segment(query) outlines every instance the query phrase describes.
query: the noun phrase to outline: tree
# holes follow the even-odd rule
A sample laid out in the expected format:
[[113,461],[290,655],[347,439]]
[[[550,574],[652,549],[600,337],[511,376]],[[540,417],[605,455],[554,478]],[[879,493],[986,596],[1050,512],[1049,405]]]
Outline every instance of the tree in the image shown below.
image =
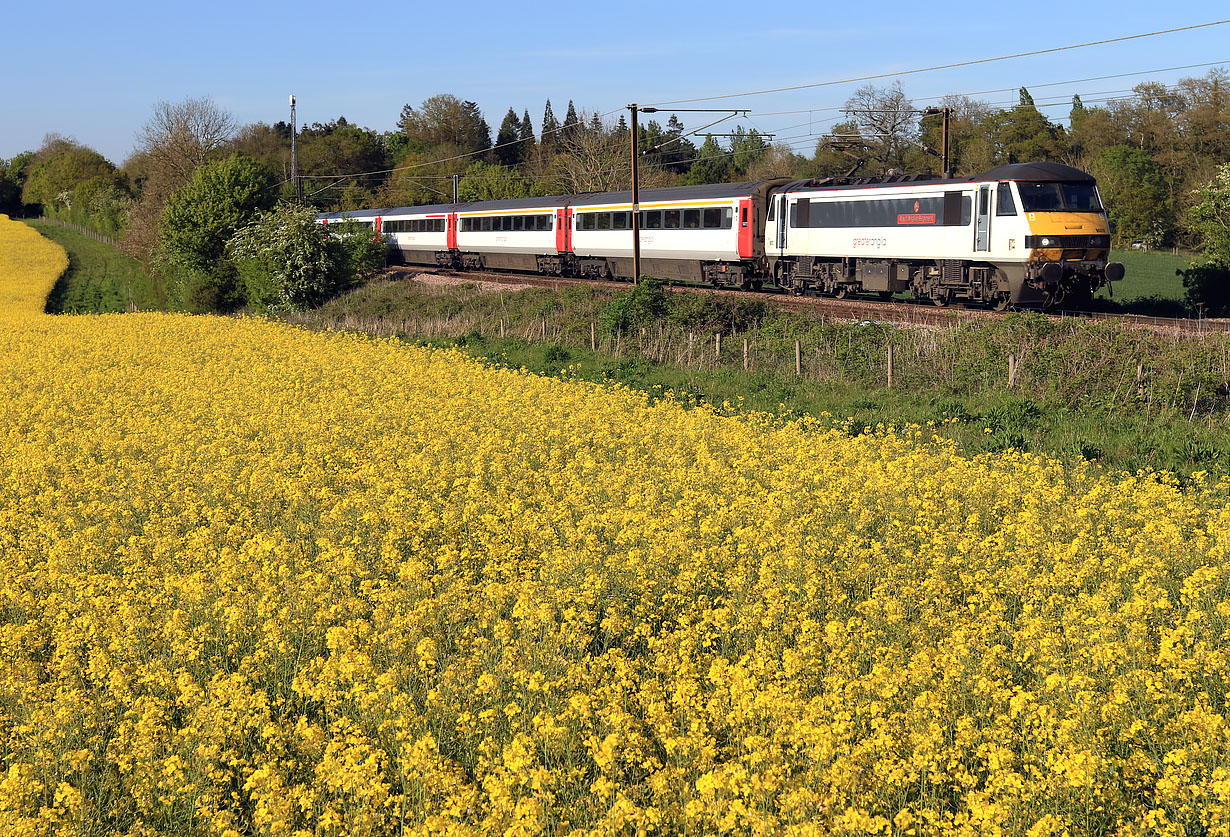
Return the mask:
[[524,149],[520,142],[521,136],[521,121],[517,116],[514,109],[510,107],[498,131],[494,151],[496,161],[502,166],[514,166],[522,160]]
[[301,130],[299,141],[299,171],[313,186],[304,190],[306,198],[320,208],[349,209],[372,204],[386,177],[381,172],[390,167],[383,138],[374,131],[348,122],[343,116],[331,122],[314,124]]
[[167,290],[179,306],[191,310],[212,310],[233,303],[233,277],[225,260],[225,245],[235,231],[249,222],[259,210],[270,208],[274,201],[273,181],[265,169],[254,161],[236,155],[225,159],[204,164],[195,171],[190,181],[170,196],[163,209],[160,233],[162,260],[172,275]]
[[[552,160],[549,170],[534,186],[534,193],[542,195],[563,193],[572,194],[595,191],[615,191],[631,189],[631,163],[625,141],[607,132],[597,133],[583,130],[562,141],[562,151]],[[668,185],[673,177],[647,161],[639,169],[641,187]]]
[[27,176],[27,170],[34,157],[34,152],[24,152],[6,161],[0,161],[0,214],[6,214],[11,216],[23,214],[22,189]]
[[713,136],[709,135],[701,146],[693,163],[690,168],[679,180],[680,185],[696,185],[729,182],[730,159],[728,154],[723,151]]
[[1204,249],[1205,258],[1230,269],[1230,161],[1218,165],[1214,178],[1192,192],[1193,203],[1188,212],[1189,221],[1193,229],[1199,236]]
[[141,130],[135,151],[123,167],[139,188],[139,197],[131,210],[121,248],[148,265],[156,251],[164,204],[171,194],[188,182],[196,168],[205,162],[221,155],[235,133],[235,124],[231,115],[208,98],[186,100],[174,104],[162,101],[155,104],[153,114]]
[[518,136],[522,143],[523,152],[522,159],[530,157],[533,152],[535,144],[535,138],[534,129],[527,109],[525,109],[518,131]]
[[406,206],[452,202],[452,175],[463,175],[470,160],[459,146],[447,143],[430,149],[418,150],[411,149],[402,157],[394,161],[391,172],[376,200],[379,206]]
[[567,110],[561,133],[561,138],[565,142],[574,138],[583,132],[583,126],[573,102],[570,98]]
[[475,103],[470,101],[463,101],[450,94],[438,94],[423,101],[417,110],[408,104],[404,106],[397,126],[420,151],[446,144],[456,145],[465,153],[484,151],[491,147],[490,129]]
[[1190,222],[1204,247],[1203,260],[1193,264],[1181,273],[1189,306],[1202,305],[1205,314],[1211,316],[1230,316],[1230,163],[1222,163],[1217,167],[1215,177],[1192,192],[1193,203],[1188,212]]
[[731,161],[735,171],[741,176],[746,174],[756,163],[766,155],[770,146],[754,127],[751,131],[745,131],[742,126],[737,126],[731,141]]
[[1174,223],[1173,212],[1170,207],[1167,185],[1160,167],[1142,149],[1125,145],[1116,145],[1105,149],[1099,156],[1093,168],[1108,212],[1115,244],[1121,247],[1135,240],[1143,241],[1150,248],[1158,247],[1170,239]]
[[858,126],[860,135],[870,143],[869,152],[879,174],[891,169],[903,170],[906,166],[906,151],[918,145],[918,111],[903,92],[899,81],[889,88],[878,88],[872,85],[861,86],[847,101],[843,108],[846,115]]
[[467,169],[458,186],[459,200],[466,201],[498,200],[525,197],[529,196],[529,189],[523,177],[514,169],[500,165],[489,164],[482,161],[475,161]]
[[553,113],[550,101],[547,98],[543,117],[541,139],[543,147],[549,151],[553,151],[557,150],[560,142],[559,129],[559,124]]
[[228,143],[235,134],[236,125],[231,114],[208,98],[190,99],[178,103],[156,102],[152,117],[146,122],[138,136],[137,152],[147,155],[152,176],[160,177],[177,184],[185,183],[197,168]]
[[989,141],[993,165],[1039,161],[1052,161],[1060,159],[1063,155],[1062,129],[1048,120],[1033,104],[1025,90],[1021,103],[1009,110],[993,113],[983,120],[982,125]]
[[72,140],[56,135],[49,135],[34,156],[25,180],[22,195],[23,203],[41,205],[52,215],[58,210],[69,210],[73,204],[73,192],[80,185],[96,177],[109,178],[115,174],[115,166],[100,154]]

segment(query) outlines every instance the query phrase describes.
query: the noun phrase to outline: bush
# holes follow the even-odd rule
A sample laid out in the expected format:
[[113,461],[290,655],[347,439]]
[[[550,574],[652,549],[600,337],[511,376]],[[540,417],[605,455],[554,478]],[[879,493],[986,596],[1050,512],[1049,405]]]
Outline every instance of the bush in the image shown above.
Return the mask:
[[259,164],[248,158],[233,156],[228,159],[204,164],[195,171],[191,180],[168,200],[163,210],[160,228],[161,260],[168,273],[168,289],[177,305],[188,310],[210,310],[208,300],[215,300],[218,307],[226,307],[235,290],[235,269],[226,259],[225,247],[228,240],[261,210],[272,206],[274,199],[273,180]]
[[258,310],[303,308],[316,305],[353,283],[361,276],[383,266],[387,245],[382,237],[373,237],[370,228],[356,224],[331,225],[327,231],[316,223],[314,208],[284,203],[269,211],[258,213],[254,220],[236,232],[226,244],[226,253],[236,266],[240,290],[246,302]]
[[1182,278],[1188,305],[1194,311],[1202,309],[1205,316],[1214,317],[1230,316],[1230,267],[1211,261],[1200,264],[1193,264],[1189,269],[1177,271]]

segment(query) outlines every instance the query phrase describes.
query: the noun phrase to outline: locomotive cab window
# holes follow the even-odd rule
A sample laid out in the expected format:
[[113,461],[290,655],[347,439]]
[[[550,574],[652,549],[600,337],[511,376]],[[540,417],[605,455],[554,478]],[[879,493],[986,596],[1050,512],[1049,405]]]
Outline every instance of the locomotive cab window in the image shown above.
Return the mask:
[[1014,216],[1017,214],[1014,200],[1011,191],[1010,183],[1005,182],[1000,182],[997,186],[997,196],[996,215],[1001,216]]
[[1024,212],[1101,212],[1102,208],[1094,182],[1017,182]]

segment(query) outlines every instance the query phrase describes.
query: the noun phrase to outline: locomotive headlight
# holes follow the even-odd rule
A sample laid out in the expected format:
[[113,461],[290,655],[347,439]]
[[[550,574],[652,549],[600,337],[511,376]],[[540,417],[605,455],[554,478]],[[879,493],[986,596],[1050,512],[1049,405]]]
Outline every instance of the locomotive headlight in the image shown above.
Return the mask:
[[1047,247],[1051,246],[1051,241],[1049,238],[1043,237],[1040,242],[1042,247]]

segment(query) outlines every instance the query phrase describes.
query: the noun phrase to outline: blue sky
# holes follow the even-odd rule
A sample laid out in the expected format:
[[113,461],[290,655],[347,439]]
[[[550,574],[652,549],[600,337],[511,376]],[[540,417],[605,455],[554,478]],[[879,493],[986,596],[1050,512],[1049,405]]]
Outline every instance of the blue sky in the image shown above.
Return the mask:
[[[296,94],[301,125],[340,117],[380,131],[393,129],[403,106],[444,91],[478,103],[494,132],[510,105],[520,114],[527,108],[537,130],[547,98],[561,120],[570,98],[584,111],[604,113],[627,105],[722,95],[722,100],[678,107],[750,107],[744,126],[777,133],[807,155],[859,82],[768,95],[733,97],[734,93],[878,75],[1133,35],[1230,18],[1224,1],[1161,4],[948,2],[932,3],[709,2],[705,4],[608,0],[339,3],[217,0],[208,4],[66,1],[53,7],[23,2],[5,10],[2,36],[8,80],[0,97],[0,159],[37,147],[50,131],[72,137],[122,164],[156,102],[209,96],[243,123],[288,119],[288,94]],[[1230,68],[1230,24],[1035,57],[901,76],[904,92],[920,107],[947,93],[965,94],[998,105],[1013,105],[1018,87],[1027,85],[1039,103],[1063,102],[1042,112],[1062,121],[1074,92],[1090,103],[1126,93],[1135,83],[1204,75],[1210,67],[1170,68],[1209,63]],[[696,128],[713,117],[681,113],[684,124]],[[1080,82],[1074,80],[1118,74],[1124,77]],[[891,86],[893,75],[872,84]]]

